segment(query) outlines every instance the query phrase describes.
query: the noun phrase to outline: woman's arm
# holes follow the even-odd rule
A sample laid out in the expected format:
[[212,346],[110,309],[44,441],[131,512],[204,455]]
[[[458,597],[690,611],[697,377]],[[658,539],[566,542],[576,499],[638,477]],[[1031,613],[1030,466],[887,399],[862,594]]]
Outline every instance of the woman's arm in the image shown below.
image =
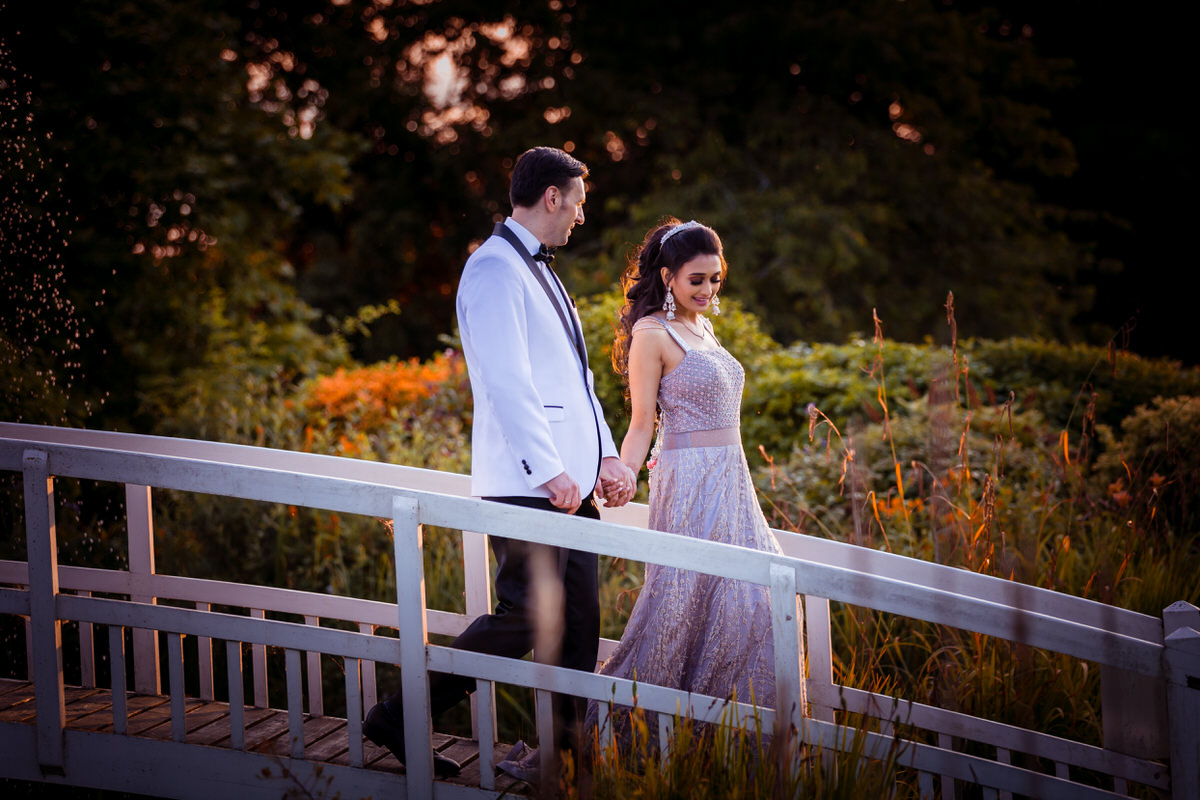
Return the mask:
[[658,389],[664,367],[662,355],[667,333],[646,328],[633,334],[629,352],[628,367],[631,409],[630,426],[621,446],[621,460],[637,475],[653,441]]

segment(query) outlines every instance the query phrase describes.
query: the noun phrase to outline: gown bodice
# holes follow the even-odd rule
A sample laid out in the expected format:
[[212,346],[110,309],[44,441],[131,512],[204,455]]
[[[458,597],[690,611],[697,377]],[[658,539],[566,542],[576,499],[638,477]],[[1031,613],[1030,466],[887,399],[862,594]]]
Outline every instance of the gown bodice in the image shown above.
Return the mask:
[[663,432],[668,434],[739,427],[741,400],[745,377],[741,364],[726,349],[706,350],[692,348],[667,322],[656,317],[649,316],[643,318],[634,326],[634,330],[654,324],[661,324],[685,352],[684,358],[675,368],[661,378],[657,400],[662,411],[660,422]]

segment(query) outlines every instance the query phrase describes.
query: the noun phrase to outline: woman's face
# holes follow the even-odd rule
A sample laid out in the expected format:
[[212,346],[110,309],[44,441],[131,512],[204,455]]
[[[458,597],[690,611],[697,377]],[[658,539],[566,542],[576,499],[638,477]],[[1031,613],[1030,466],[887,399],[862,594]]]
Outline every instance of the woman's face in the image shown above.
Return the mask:
[[713,297],[718,293],[722,283],[722,266],[720,256],[713,255],[699,255],[684,263],[672,278],[667,268],[662,270],[663,279],[670,287],[675,298],[677,315],[680,311],[690,314],[701,314],[710,310]]

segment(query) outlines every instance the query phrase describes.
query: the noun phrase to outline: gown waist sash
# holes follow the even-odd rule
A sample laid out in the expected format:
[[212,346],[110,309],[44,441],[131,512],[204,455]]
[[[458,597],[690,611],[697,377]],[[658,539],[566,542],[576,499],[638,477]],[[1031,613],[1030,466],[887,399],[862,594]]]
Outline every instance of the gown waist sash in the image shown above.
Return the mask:
[[676,433],[663,433],[662,449],[666,450],[705,447],[716,447],[732,445],[741,445],[740,432],[739,427],[721,429],[693,431]]

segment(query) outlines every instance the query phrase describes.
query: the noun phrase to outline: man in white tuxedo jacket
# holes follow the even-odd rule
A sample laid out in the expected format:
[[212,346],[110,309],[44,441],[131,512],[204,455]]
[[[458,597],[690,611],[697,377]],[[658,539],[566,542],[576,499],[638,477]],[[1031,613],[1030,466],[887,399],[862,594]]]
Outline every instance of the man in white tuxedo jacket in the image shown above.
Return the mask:
[[[629,502],[636,487],[634,475],[621,461],[594,390],[576,308],[551,268],[552,249],[566,243],[574,226],[584,223],[586,166],[561,150],[539,146],[523,153],[514,166],[510,190],[513,212],[467,260],[456,297],[459,328],[473,393],[472,494],[491,500],[598,519],[597,494],[613,507]],[[559,666],[592,671],[597,657],[599,630],[597,555],[490,536],[497,563],[495,612],[477,618],[451,646],[519,659],[532,650],[536,635],[539,659],[548,651]],[[364,724],[364,734],[403,760],[402,707],[398,694],[371,709]],[[436,674],[430,680],[431,706],[434,717],[474,691],[475,679]],[[548,619],[535,616],[529,569],[540,566],[539,579],[553,579],[564,600],[561,618]],[[574,750],[583,704],[556,695],[557,746]],[[435,754],[435,770],[442,775],[457,773],[457,765]]]

